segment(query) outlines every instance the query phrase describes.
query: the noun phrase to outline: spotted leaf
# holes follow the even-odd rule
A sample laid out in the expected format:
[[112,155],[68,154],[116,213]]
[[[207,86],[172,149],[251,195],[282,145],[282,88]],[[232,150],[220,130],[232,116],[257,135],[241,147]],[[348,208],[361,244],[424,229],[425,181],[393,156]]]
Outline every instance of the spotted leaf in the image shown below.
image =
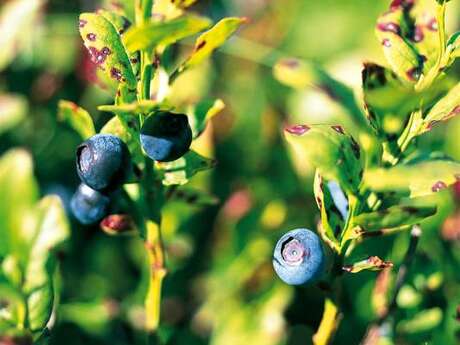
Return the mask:
[[[123,38],[126,32],[131,26],[131,22],[125,17],[116,13],[111,11],[99,10],[97,14],[101,15],[109,21],[115,28],[119,35]],[[134,51],[129,53],[129,58],[133,72],[137,77],[140,70],[140,55],[139,51]]]
[[292,149],[294,154],[299,158],[305,160],[318,169],[318,171],[325,179],[337,181],[346,192],[356,193],[361,182],[361,178],[363,173],[363,163],[364,159],[359,144],[349,135],[345,131],[341,126],[319,125],[296,125],[285,128],[285,136]]
[[188,16],[182,17],[165,22],[153,21],[147,23],[140,26],[136,26],[129,30],[123,38],[123,41],[128,51],[133,52],[140,50],[149,49],[159,46],[164,46],[172,44],[180,40],[204,30],[211,25],[211,21],[207,18],[194,15],[190,15]]
[[102,15],[91,13],[85,13],[80,16],[79,27],[80,25],[80,33],[85,45],[89,52],[94,63],[105,72],[106,75],[120,84],[120,97],[127,100],[132,99],[136,92],[136,86],[137,82],[129,57],[121,40],[120,34],[112,23]]
[[414,44],[408,36],[408,23],[406,20],[406,13],[411,6],[405,1],[401,1],[397,3],[393,2],[389,11],[382,15],[378,20],[376,28],[376,34],[382,45],[385,56],[392,69],[398,76],[403,81],[415,84],[421,76],[423,69],[423,58],[418,53]]
[[96,133],[93,121],[89,113],[84,109],[80,107],[74,103],[69,101],[61,100],[58,105],[58,117],[60,121],[64,121],[80,135],[82,139],[86,139],[96,134]]
[[432,129],[437,123],[448,120],[460,114],[460,83],[453,88],[441,99],[435,104],[424,118],[420,133],[423,133]]
[[364,185],[375,191],[393,191],[404,192],[408,194],[412,197],[422,196],[436,192],[446,188],[460,179],[460,163],[445,159],[430,159],[428,160],[405,164],[400,164],[390,168],[379,168],[366,171],[364,178]]
[[422,220],[435,214],[437,210],[436,206],[421,206],[408,204],[406,205],[399,205],[373,212],[360,214],[353,219],[354,224],[359,226],[365,230],[370,230],[368,231],[376,230],[397,228],[403,226],[407,226],[414,225],[421,222]]
[[382,260],[382,259],[377,256],[371,256],[366,259],[352,264],[350,265],[344,265],[343,270],[349,273],[357,273],[364,270],[377,271],[379,271],[393,266],[392,262]]
[[185,62],[181,64],[175,74],[180,73],[189,68],[197,65],[210,56],[213,52],[215,50],[224,44],[229,38],[241,25],[247,21],[247,18],[229,17],[223,19],[210,29],[198,37],[195,44],[194,50]]
[[410,113],[419,102],[421,98],[412,89],[407,87],[400,81],[395,73],[388,69],[373,63],[365,63],[362,73],[363,94],[367,115],[369,122],[378,135],[385,136],[397,133],[401,131]]

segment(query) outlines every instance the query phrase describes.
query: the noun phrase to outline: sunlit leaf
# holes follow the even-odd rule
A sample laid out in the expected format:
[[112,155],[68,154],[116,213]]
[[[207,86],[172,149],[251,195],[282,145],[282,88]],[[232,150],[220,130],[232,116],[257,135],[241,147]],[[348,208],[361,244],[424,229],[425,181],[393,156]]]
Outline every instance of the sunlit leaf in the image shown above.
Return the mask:
[[346,192],[355,193],[360,185],[363,172],[363,156],[360,148],[357,142],[349,135],[345,131],[341,126],[317,125],[297,125],[285,128],[285,136],[293,151],[297,158],[302,159],[312,164],[325,179],[337,181]]
[[28,108],[27,100],[23,97],[19,95],[8,94],[0,95],[0,135],[4,132],[9,130],[17,125],[24,119],[27,114]]
[[29,260],[25,272],[24,291],[28,296],[28,311],[29,323],[32,330],[39,330],[43,328],[50,318],[54,303],[54,288],[53,277],[56,267],[56,248],[64,242],[70,234],[70,230],[67,218],[61,200],[56,196],[49,196],[42,199],[38,205],[38,214],[39,220],[36,233],[31,244],[30,255],[31,260]]
[[23,48],[26,43],[30,41],[30,34],[37,20],[41,8],[44,3],[44,0],[11,0],[13,1],[2,2],[0,17],[0,44],[1,49],[0,54],[0,70],[3,70],[15,57],[19,51]]
[[89,113],[84,109],[72,102],[68,101],[61,100],[58,105],[58,117],[60,121],[64,121],[80,135],[82,139],[86,139],[96,134],[96,133],[93,121]]
[[366,171],[364,178],[364,184],[371,189],[377,191],[399,191],[409,193],[411,197],[421,196],[442,190],[460,179],[460,163],[448,160],[438,159],[430,159],[430,160],[415,162],[411,164],[402,164],[389,168],[379,168]]
[[193,51],[186,61],[179,67],[176,73],[180,73],[189,68],[198,65],[211,55],[213,51],[222,46],[239,27],[248,20],[245,18],[229,17],[223,19],[210,29],[198,37]]
[[158,168],[159,168],[163,175],[162,181],[164,185],[182,185],[188,182],[190,178],[194,176],[197,173],[201,171],[207,170],[213,167],[215,163],[213,159],[206,158],[193,151],[190,151],[182,157],[172,162],[162,163],[157,163]]
[[367,126],[364,115],[357,103],[353,90],[341,82],[335,79],[319,66],[310,62],[292,58],[285,58],[278,61],[275,65],[273,71],[275,78],[284,84],[298,89],[302,89],[308,87],[315,87],[321,90],[328,96],[346,109],[356,123],[363,127]]
[[24,242],[30,232],[30,227],[25,226],[30,219],[33,206],[38,196],[38,192],[36,183],[33,174],[32,157],[24,150],[15,149],[8,152],[1,157],[0,162],[0,188],[1,192],[0,213],[0,256],[4,256],[9,253],[18,255],[23,261],[25,254],[26,247]]
[[215,100],[206,100],[199,103],[195,105],[189,115],[189,122],[192,129],[193,137],[195,138],[199,136],[205,129],[207,124],[212,118],[218,114],[225,108],[225,103],[220,99]]
[[446,121],[460,114],[460,83],[454,87],[440,100],[434,105],[425,117],[421,128],[420,133],[423,133],[432,129],[437,123],[442,121]]
[[181,0],[177,1],[165,0],[154,0],[153,12],[154,16],[166,19],[171,19],[176,18],[184,14],[184,9],[194,4],[198,0]]
[[128,51],[133,52],[140,50],[151,49],[159,45],[164,46],[172,44],[182,39],[195,34],[207,28],[211,25],[211,21],[207,18],[194,15],[187,16],[175,19],[165,22],[152,21],[142,25],[131,28],[123,37],[123,41]]

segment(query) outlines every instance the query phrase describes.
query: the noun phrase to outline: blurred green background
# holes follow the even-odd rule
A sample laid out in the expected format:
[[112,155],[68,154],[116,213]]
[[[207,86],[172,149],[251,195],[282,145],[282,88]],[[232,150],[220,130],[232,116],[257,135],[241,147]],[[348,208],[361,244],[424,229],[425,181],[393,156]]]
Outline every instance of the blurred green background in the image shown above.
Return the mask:
[[[362,62],[367,61],[384,62],[379,43],[374,36],[375,20],[388,7],[389,1],[371,0],[200,0],[191,9],[216,20],[226,16],[247,16],[251,21],[204,66],[188,72],[176,82],[173,93],[176,104],[209,97],[221,97],[228,107],[215,118],[194,149],[218,160],[217,168],[193,178],[192,185],[208,191],[220,200],[216,206],[204,208],[176,203],[169,204],[164,213],[164,227],[169,273],[165,281],[162,310],[162,336],[171,344],[257,345],[308,344],[322,314],[323,294],[317,286],[295,287],[286,286],[275,276],[271,264],[272,247],[281,234],[295,227],[315,228],[319,214],[313,199],[312,185],[313,171],[289,158],[280,130],[288,122],[347,124],[343,109],[316,89],[292,90],[275,81],[271,65],[279,56],[293,56],[318,62],[336,77],[354,88],[359,96]],[[57,119],[57,102],[61,99],[71,100],[89,110],[99,129],[110,116],[96,110],[98,105],[111,103],[113,97],[94,84],[94,70],[78,34],[78,13],[112,5],[113,1],[67,0],[29,1],[21,12],[7,18],[4,9],[15,0],[2,0],[0,16],[0,155],[12,147],[24,147],[33,154],[36,176],[43,194],[58,193],[66,203],[79,182],[74,168],[74,153],[80,137]],[[61,256],[62,294],[51,344],[136,344],[141,342],[144,255],[141,242],[133,237],[110,238],[97,227],[82,227],[72,220],[72,236]],[[457,344],[460,338],[459,322],[455,319],[457,306],[460,302],[460,221],[459,200],[451,190],[436,194],[440,212],[423,225],[424,232],[408,281],[398,299],[398,309],[394,316],[393,344]],[[377,273],[370,272],[345,277],[345,316],[336,338],[336,344],[359,344],[378,307],[372,298]],[[400,263],[408,244],[408,233],[370,240],[352,255],[357,259],[375,255]],[[436,128],[420,145],[431,150],[442,150],[460,160],[460,117]],[[458,30],[460,6],[454,1],[449,10],[449,29]],[[189,47],[179,45],[173,53],[178,54]]]

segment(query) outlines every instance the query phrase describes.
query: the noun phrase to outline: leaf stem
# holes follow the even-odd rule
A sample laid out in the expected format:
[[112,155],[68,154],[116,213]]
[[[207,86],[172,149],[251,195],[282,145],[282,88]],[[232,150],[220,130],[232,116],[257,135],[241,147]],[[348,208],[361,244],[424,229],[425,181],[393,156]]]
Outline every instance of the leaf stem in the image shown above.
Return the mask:
[[330,343],[337,329],[341,319],[337,302],[330,298],[326,298],[324,305],[324,310],[321,322],[319,327],[317,331],[313,337],[313,345],[326,345]]

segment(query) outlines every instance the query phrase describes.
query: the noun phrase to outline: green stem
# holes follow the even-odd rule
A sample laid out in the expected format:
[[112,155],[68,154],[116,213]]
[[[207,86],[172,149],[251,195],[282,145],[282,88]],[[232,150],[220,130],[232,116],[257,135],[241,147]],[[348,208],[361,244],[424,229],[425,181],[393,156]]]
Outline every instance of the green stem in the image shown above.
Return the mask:
[[[162,195],[163,193],[161,184],[157,184],[155,176],[154,165],[150,159],[146,157],[145,160],[144,175],[141,184],[141,191],[142,195],[140,201],[145,220],[145,246],[147,258],[149,277],[148,287],[144,303],[145,307],[146,319],[145,327],[148,333],[148,344],[156,343],[157,336],[160,320],[162,282],[166,274],[165,261],[165,255],[163,243],[161,235],[161,209],[163,204]],[[153,73],[152,60],[152,51],[145,50],[141,52],[141,77],[138,88],[138,96],[140,100],[150,99],[150,85]],[[151,19],[152,14],[153,0],[138,0],[136,3],[136,21],[137,25],[143,24]]]
[[341,319],[341,315],[339,311],[338,302],[330,298],[326,298],[324,304],[324,309],[322,319],[319,327],[317,331],[313,337],[313,345],[326,345],[330,343],[339,325]]

